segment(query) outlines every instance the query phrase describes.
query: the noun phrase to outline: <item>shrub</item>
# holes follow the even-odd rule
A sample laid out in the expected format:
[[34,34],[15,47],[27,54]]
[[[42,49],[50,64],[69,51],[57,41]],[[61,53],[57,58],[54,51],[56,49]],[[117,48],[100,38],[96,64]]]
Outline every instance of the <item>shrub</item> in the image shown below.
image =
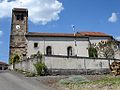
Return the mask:
[[35,67],[38,75],[41,75],[39,76],[46,74],[44,72],[44,68],[46,68],[45,63],[41,62],[36,62],[38,63],[34,64]]
[[25,74],[26,77],[34,77],[36,74],[35,73],[27,72]]
[[98,56],[96,48],[92,47],[91,46],[88,50],[89,54],[89,57],[97,58]]
[[11,56],[9,62],[11,64],[19,63],[20,61],[20,56],[16,54],[15,54]]

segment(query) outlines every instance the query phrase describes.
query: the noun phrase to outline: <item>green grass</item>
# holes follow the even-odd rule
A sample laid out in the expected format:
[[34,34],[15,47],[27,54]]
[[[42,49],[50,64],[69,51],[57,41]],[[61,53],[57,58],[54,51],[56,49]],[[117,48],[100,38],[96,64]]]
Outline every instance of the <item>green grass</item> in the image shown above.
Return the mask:
[[80,76],[71,76],[71,77],[64,79],[60,80],[59,83],[65,85],[71,84],[82,83],[88,82],[89,80],[84,77]]
[[93,81],[80,83],[83,84],[106,84],[110,83],[114,85],[115,83],[115,85],[119,85],[120,83],[120,77],[107,77],[103,78],[104,79]]
[[[83,77],[78,77],[76,78],[74,77],[70,79],[68,78],[69,79],[60,80],[60,83],[71,90],[108,90],[110,89],[108,88],[113,88],[109,90],[119,90],[120,90],[120,77],[107,76],[99,80],[91,81],[87,80]],[[108,89],[105,89],[106,88]],[[119,89],[116,89],[117,88]]]

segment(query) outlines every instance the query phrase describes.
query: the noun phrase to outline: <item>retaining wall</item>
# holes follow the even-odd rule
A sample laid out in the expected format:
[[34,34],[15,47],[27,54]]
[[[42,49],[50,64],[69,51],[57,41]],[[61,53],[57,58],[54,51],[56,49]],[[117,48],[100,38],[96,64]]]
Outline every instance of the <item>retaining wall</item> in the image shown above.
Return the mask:
[[[50,74],[89,74],[104,73],[109,73],[110,69],[109,71],[109,61],[111,64],[114,60],[118,60],[116,59],[111,59],[97,58],[99,59],[84,57],[75,57],[59,56],[44,56],[43,58],[43,62],[45,62],[45,66],[46,65],[48,69]],[[21,69],[25,71],[34,72],[36,72],[35,68],[33,64],[36,64],[34,63],[38,62],[39,59],[36,58],[32,59],[34,58],[30,58],[25,60],[24,60],[17,64],[15,64],[15,68],[17,69]],[[10,68],[12,67],[11,65]]]

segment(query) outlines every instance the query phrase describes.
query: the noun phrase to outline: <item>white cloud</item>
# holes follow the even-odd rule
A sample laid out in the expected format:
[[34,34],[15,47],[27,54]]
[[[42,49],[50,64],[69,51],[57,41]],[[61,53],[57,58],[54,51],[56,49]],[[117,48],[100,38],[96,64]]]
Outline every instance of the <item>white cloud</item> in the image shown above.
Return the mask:
[[3,34],[3,31],[0,31],[0,38]]
[[118,18],[117,13],[115,13],[113,12],[111,17],[109,17],[108,21],[113,23],[117,22]]
[[63,10],[63,6],[62,3],[61,3],[57,0],[10,0],[12,1],[8,0],[2,0],[0,3],[0,18],[7,17],[11,17],[11,10],[14,8],[18,8],[22,7],[23,8],[27,8],[29,11],[29,20],[33,22],[34,23],[46,24],[47,23],[53,20],[57,20],[59,19],[59,15],[58,14]]

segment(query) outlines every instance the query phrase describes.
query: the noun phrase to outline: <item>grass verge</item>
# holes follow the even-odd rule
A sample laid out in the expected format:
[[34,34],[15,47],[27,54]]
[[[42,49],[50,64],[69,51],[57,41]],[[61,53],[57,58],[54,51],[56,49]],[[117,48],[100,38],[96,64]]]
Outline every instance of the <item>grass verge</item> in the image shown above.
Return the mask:
[[94,80],[92,81],[88,80],[83,77],[79,77],[75,78],[76,77],[71,78],[71,77],[66,79],[60,80],[59,83],[64,86],[70,89],[71,90],[120,90],[120,77],[107,76],[99,80]]

